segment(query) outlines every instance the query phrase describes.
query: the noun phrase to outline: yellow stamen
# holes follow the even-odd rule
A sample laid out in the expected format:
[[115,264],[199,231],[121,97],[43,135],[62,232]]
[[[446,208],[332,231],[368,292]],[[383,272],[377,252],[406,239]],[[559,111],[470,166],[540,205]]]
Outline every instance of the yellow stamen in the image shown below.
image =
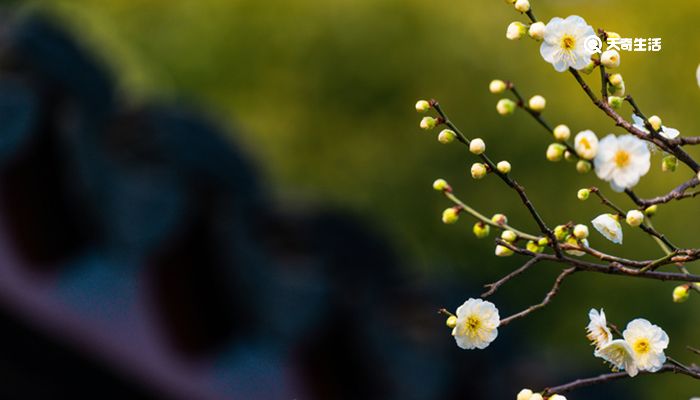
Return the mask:
[[562,37],[561,42],[561,48],[568,51],[568,50],[572,50],[575,46],[576,41],[573,37],[569,35],[566,35]]
[[628,152],[624,150],[618,150],[615,154],[614,158],[615,164],[616,164],[618,168],[622,168],[626,166],[630,163],[630,156]]

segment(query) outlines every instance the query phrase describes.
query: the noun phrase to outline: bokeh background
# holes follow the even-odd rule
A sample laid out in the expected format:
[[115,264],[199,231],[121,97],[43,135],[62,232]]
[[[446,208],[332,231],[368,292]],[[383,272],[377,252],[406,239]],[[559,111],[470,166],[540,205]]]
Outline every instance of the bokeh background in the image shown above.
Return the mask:
[[[278,316],[305,325],[281,341],[238,328],[217,338],[220,347],[185,338],[182,346],[205,372],[212,364],[218,375],[214,397],[237,398],[513,398],[521,387],[541,388],[606,371],[583,336],[589,308],[601,306],[616,325],[641,316],[665,328],[672,339],[668,354],[687,363],[699,361],[684,345],[700,346],[697,297],[679,305],[671,302],[673,284],[583,273],[572,276],[552,305],[501,330],[497,341],[483,352],[457,349],[436,308],[453,308],[523,262],[520,257],[494,258],[492,239],[476,240],[467,217],[448,227],[439,222],[441,211],[450,204],[430,188],[435,177],[447,178],[462,199],[485,214],[504,212],[514,225],[534,232],[536,227],[515,194],[494,179],[475,182],[467,174],[473,159],[459,145],[443,146],[436,141],[437,132],[421,132],[413,105],[418,98],[436,98],[466,135],[484,138],[494,159],[506,159],[548,224],[589,221],[604,210],[596,201],[580,202],[574,197],[579,187],[603,184],[592,174],[578,175],[570,163],[550,164],[543,156],[550,137],[522,111],[504,119],[494,111],[498,98],[486,90],[493,78],[513,80],[525,96],[540,94],[547,98],[546,119],[553,124],[566,123],[574,132],[590,128],[599,134],[622,133],[593,106],[568,74],[559,74],[539,57],[538,44],[531,40],[507,41],[504,32],[509,22],[524,19],[502,1],[331,0],[259,1],[246,0],[150,1],[112,0],[7,2],[6,15],[21,21],[39,14],[65,31],[113,79],[118,107],[137,110],[152,104],[171,104],[211,119],[255,171],[256,181],[265,188],[262,202],[285,218],[268,213],[253,222],[272,227],[268,236],[288,247],[300,224],[315,235],[340,238],[322,250],[302,246],[306,255],[330,252],[311,271],[324,271],[323,279],[306,271],[272,272],[283,286],[304,287],[302,300],[274,288],[251,290],[230,308],[210,306],[217,301],[197,303],[194,315],[210,313],[213,320],[228,320],[227,312]],[[620,33],[624,37],[661,37],[661,53],[622,53],[622,72],[627,88],[648,115],[655,114],[685,135],[698,134],[697,112],[700,96],[695,77],[700,51],[695,25],[700,13],[694,1],[535,0],[532,7],[541,20],[578,13],[592,25]],[[137,396],[175,396],[161,387],[124,371],[125,366],[71,340],[34,321],[33,313],[4,302],[8,330],[18,332],[2,347],[16,355],[0,371],[11,382],[10,397],[23,398],[14,391],[35,379],[38,386],[63,365],[75,365],[75,371],[101,371],[95,381]],[[700,394],[700,384],[687,378],[667,375],[635,378],[573,393],[568,398],[683,399]],[[545,263],[505,286],[492,299],[506,316],[541,300],[560,269]],[[698,247],[698,201],[688,200],[661,207],[654,225],[681,246]],[[615,246],[592,231],[591,244],[605,251],[640,259],[659,257],[659,248],[642,232],[626,229],[624,246]],[[691,175],[683,166],[675,174],[662,173],[658,154],[649,173],[635,191],[646,198],[665,192]],[[327,314],[327,297],[345,291],[354,304]],[[51,361],[33,351],[25,330],[51,348]],[[53,378],[52,389],[72,394],[74,375]],[[116,129],[138,142],[138,122],[120,121]],[[93,301],[89,289],[70,286],[84,304]],[[622,195],[609,194],[623,209],[633,205]],[[97,256],[95,263],[109,263],[114,257]],[[178,303],[171,295],[166,303],[177,311]],[[284,386],[276,374],[294,378]],[[188,282],[199,273],[174,277]],[[299,309],[323,316],[308,319]],[[229,335],[239,337],[233,352]],[[164,266],[158,277],[172,276]],[[343,310],[353,310],[354,315],[338,315]],[[338,279],[327,285],[326,275]]]

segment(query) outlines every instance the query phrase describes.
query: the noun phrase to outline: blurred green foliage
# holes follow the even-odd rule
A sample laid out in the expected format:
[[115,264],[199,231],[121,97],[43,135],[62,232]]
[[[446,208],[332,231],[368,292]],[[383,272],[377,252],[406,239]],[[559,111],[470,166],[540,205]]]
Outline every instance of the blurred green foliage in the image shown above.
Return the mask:
[[[118,77],[126,101],[137,103],[154,99],[186,99],[215,116],[243,128],[242,141],[258,159],[284,207],[309,201],[352,208],[390,236],[404,260],[418,274],[433,274],[464,282],[465,297],[479,295],[480,286],[519,266],[521,258],[495,259],[491,239],[478,241],[471,234],[471,220],[446,227],[440,223],[441,210],[450,204],[430,187],[435,177],[445,177],[466,202],[487,214],[504,211],[515,226],[536,231],[517,196],[493,178],[476,182],[467,176],[472,157],[459,145],[441,146],[435,139],[437,132],[420,132],[413,105],[418,98],[437,98],[451,117],[470,136],[483,138],[493,159],[509,159],[516,176],[550,225],[571,220],[586,223],[604,210],[594,199],[582,203],[575,199],[577,188],[599,184],[621,207],[632,207],[626,197],[614,194],[592,174],[579,176],[571,163],[551,164],[543,156],[550,137],[522,111],[506,119],[495,113],[496,97],[486,91],[491,78],[512,79],[524,95],[543,94],[549,102],[544,117],[553,124],[566,123],[575,131],[592,129],[600,135],[621,132],[593,106],[568,74],[559,74],[539,56],[538,45],[530,40],[512,42],[505,39],[506,24],[522,18],[502,1],[332,0],[259,1],[245,0],[168,1],[164,0],[61,0],[34,4],[55,14],[104,59]],[[699,134],[697,115],[700,93],[694,79],[700,46],[694,31],[699,16],[697,4],[691,1],[534,0],[535,15],[546,21],[553,16],[581,15],[595,27],[603,27],[629,37],[661,37],[663,46],[661,53],[622,53],[622,68],[627,87],[648,115],[655,114],[686,135]],[[698,360],[684,349],[685,344],[700,346],[698,333],[700,295],[681,305],[671,303],[672,284],[577,273],[550,307],[504,329],[500,340],[529,342],[522,355],[549,369],[604,371],[582,335],[589,307],[603,307],[618,325],[641,315],[666,328],[671,336],[670,354],[686,363]],[[493,297],[505,315],[541,299],[557,272],[555,266],[543,264]],[[661,207],[655,226],[680,245],[699,247],[698,201],[689,200]],[[622,383],[636,399],[685,398],[700,394],[697,383],[680,377],[659,376]],[[627,228],[624,247],[614,246],[592,231],[591,244],[609,252],[640,259],[659,256],[660,250],[642,232]],[[676,174],[662,174],[658,154],[648,175],[636,189],[644,198],[659,194],[691,176],[682,166]],[[597,75],[587,79],[597,88]]]

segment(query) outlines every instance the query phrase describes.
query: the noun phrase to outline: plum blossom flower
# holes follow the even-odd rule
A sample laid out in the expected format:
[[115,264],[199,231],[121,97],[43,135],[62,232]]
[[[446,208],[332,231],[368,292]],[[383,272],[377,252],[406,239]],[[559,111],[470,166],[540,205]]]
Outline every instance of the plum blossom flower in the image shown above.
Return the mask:
[[645,175],[649,171],[650,165],[650,152],[644,141],[630,134],[617,137],[611,133],[600,141],[598,147],[598,152],[595,158],[594,163],[596,175],[601,179],[610,183],[613,190],[617,192],[621,192],[636,185],[639,181],[640,177]]
[[[672,139],[676,138],[680,134],[679,130],[673,128],[667,127],[662,125],[662,126],[659,132],[660,136],[661,136],[667,139]],[[648,129],[645,126],[644,119],[643,119],[635,114],[632,114],[633,126],[643,131],[644,132],[649,133]]]
[[497,329],[500,323],[500,318],[498,310],[493,303],[479,299],[470,298],[465,303],[458,307],[456,312],[457,318],[457,323],[452,332],[458,346],[463,349],[484,349],[496,338],[498,333]]
[[556,17],[550,20],[545,27],[544,38],[540,48],[540,52],[545,61],[551,63],[556,71],[561,72],[566,71],[569,67],[579,70],[587,66],[591,60],[593,52],[584,46],[584,42],[586,38],[595,34],[594,29],[580,16],[573,15],[564,19]]
[[653,325],[647,319],[638,318],[628,323],[623,335],[624,339],[629,345],[633,354],[637,368],[642,371],[656,372],[661,369],[666,360],[664,350],[669,346],[669,338],[665,331],[657,325]]
[[611,214],[602,214],[597,217],[591,221],[594,228],[601,234],[606,238],[612,242],[618,244],[622,244],[623,234],[621,226],[619,222],[616,217]]
[[597,154],[599,146],[599,142],[597,137],[593,131],[589,130],[585,130],[578,133],[574,140],[574,147],[577,154],[582,158],[588,160],[594,159]]
[[595,350],[594,355],[605,360],[617,369],[626,371],[629,376],[633,377],[637,375],[639,370],[636,364],[632,349],[630,345],[626,340],[621,339],[617,339],[609,342],[600,348]]
[[590,321],[586,329],[587,333],[587,338],[598,348],[600,348],[612,341],[612,334],[610,329],[607,325],[606,317],[602,308],[600,312],[592,308],[589,312],[589,317]]

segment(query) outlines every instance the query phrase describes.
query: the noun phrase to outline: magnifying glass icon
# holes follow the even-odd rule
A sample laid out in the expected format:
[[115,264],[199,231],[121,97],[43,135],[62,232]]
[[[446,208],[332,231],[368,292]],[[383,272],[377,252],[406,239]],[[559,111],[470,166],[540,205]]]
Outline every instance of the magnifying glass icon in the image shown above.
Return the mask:
[[602,41],[598,36],[594,35],[589,35],[584,41],[584,47],[588,52],[595,53],[602,53],[602,47],[603,45]]

